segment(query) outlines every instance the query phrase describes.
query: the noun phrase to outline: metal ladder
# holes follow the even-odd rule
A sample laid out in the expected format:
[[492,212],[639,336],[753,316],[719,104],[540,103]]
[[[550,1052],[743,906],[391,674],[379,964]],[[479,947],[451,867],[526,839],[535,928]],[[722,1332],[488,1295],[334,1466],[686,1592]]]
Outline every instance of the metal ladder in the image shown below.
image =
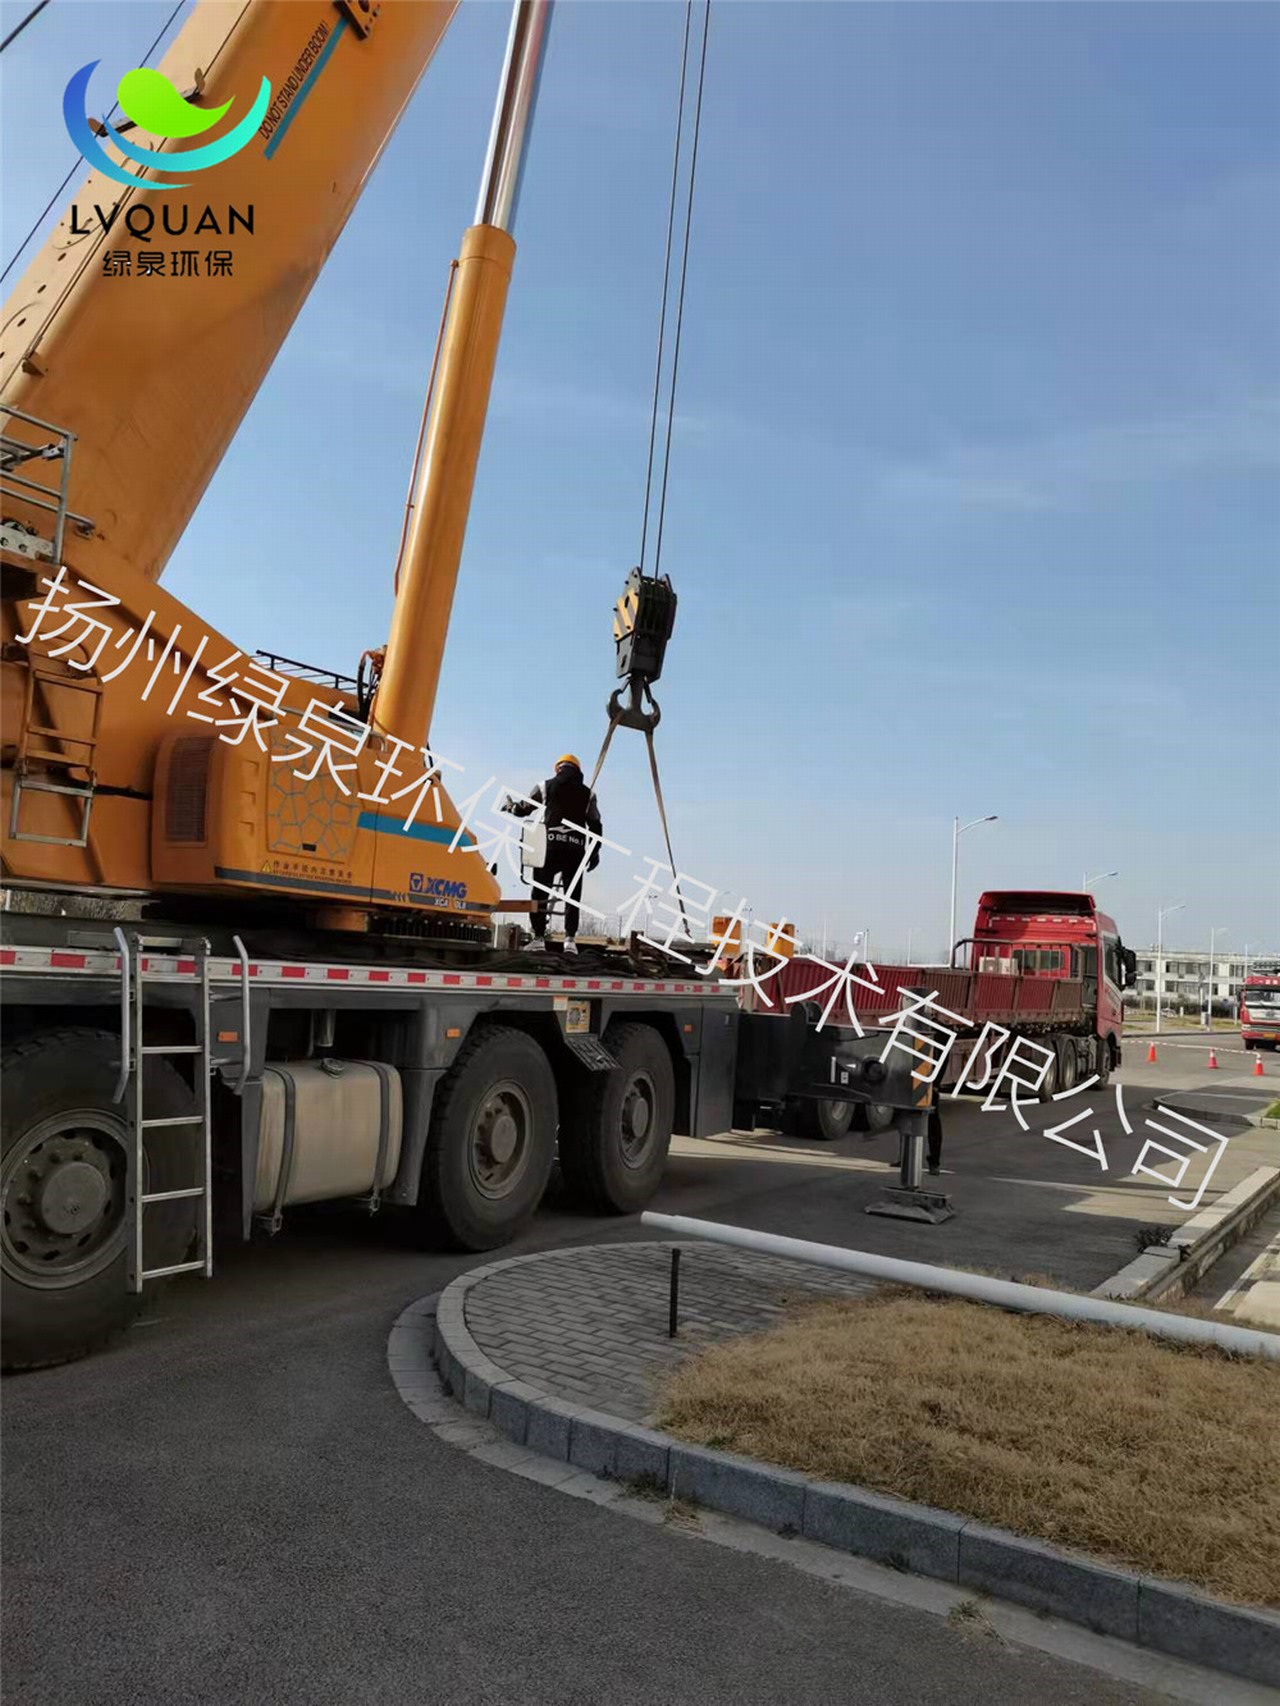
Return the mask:
[[[50,659],[28,656],[25,699],[17,749],[13,764],[13,784],[9,829],[10,839],[77,848],[86,847],[97,782],[95,763],[102,707],[102,682],[94,676],[76,677],[69,668]],[[21,803],[25,793],[56,794],[79,801],[80,819],[75,834],[68,836],[43,835],[23,828]],[[74,734],[54,726],[54,695],[65,692],[77,692],[90,698],[88,734]],[[36,720],[37,688],[48,708],[49,725]],[[76,780],[74,771],[84,772],[84,781]],[[63,750],[55,750],[51,742],[59,743]]]
[[[208,940],[194,942],[168,937],[127,936],[121,928],[115,929],[121,967],[121,1065],[114,1100],[122,1101],[132,1080],[131,1114],[132,1144],[130,1149],[127,1200],[131,1209],[127,1275],[129,1290],[140,1294],[146,1282],[193,1271],[212,1277],[212,1173],[210,988]],[[201,994],[196,1009],[196,1042],[147,1044],[144,1037],[145,992],[148,985],[159,980],[147,976],[147,950],[174,953],[195,959]],[[154,1203],[201,1199],[204,1211],[197,1215],[196,1259],[149,1270],[145,1265],[144,1218],[146,1208]],[[199,1126],[201,1130],[198,1183],[166,1191],[145,1191],[145,1136],[150,1130]],[[146,1118],[144,1095],[145,1060],[150,1056],[173,1057],[182,1055],[199,1057],[195,1086],[198,1111],[192,1115]]]

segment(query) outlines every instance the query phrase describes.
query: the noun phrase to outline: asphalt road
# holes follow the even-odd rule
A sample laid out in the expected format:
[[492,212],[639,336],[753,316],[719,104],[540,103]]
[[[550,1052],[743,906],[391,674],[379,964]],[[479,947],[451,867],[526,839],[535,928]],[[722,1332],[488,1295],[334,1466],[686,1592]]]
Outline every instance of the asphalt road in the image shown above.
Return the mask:
[[[271,1245],[229,1250],[212,1285],[189,1281],[166,1290],[118,1347],[87,1362],[11,1379],[4,1385],[5,1677],[7,1697],[26,1706],[99,1706],[99,1702],[446,1703],[833,1703],[1154,1702],[1158,1696],[1076,1665],[964,1633],[925,1613],[836,1588],[770,1560],[692,1542],[475,1463],[440,1441],[401,1404],[385,1368],[386,1332],[406,1302],[444,1286],[469,1260],[419,1253],[379,1222],[319,1214],[293,1224]],[[1050,1231],[1063,1250],[1084,1239],[1094,1266],[1130,1257],[1130,1222],[1147,1211],[1146,1195],[1111,1205],[1115,1187],[1089,1179],[1089,1163],[968,1108],[950,1120],[946,1180],[962,1208],[948,1228],[923,1228],[861,1215],[857,1205],[878,1186],[873,1147],[851,1138],[835,1148],[767,1141],[681,1146],[659,1207],[855,1243],[956,1260],[988,1238],[1004,1262],[1034,1271]],[[550,1210],[517,1248],[639,1234],[635,1222],[593,1222]],[[1000,1215],[982,1205],[1014,1159],[1033,1182],[1007,1187]],[[983,1234],[928,1244],[926,1236],[968,1226]]]

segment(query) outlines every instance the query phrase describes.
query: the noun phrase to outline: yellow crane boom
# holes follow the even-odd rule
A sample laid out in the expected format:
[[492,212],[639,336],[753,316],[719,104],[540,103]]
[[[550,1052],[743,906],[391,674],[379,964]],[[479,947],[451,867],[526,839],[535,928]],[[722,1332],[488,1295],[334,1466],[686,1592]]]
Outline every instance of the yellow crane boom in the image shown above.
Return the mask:
[[[183,137],[211,127],[220,138],[258,102],[262,119],[247,145],[210,171],[182,166],[194,153],[166,142],[142,156],[142,181],[115,185],[132,144],[120,130],[6,306],[0,363],[3,466],[12,479],[0,515],[4,551],[0,837],[6,880],[17,885],[303,901],[317,924],[365,929],[374,915],[447,914],[465,924],[484,924],[500,895],[438,777],[431,781],[427,741],[515,249],[511,229],[552,0],[517,0],[475,225],[465,235],[454,279],[380,682],[371,706],[337,682],[328,690],[253,662],[156,582],[457,7],[453,0],[202,0],[161,69],[185,103],[177,115]],[[119,251],[132,263],[163,232],[164,249],[208,244],[227,260],[156,290],[132,287],[114,263]],[[51,511],[49,493],[32,474],[53,465],[64,487]],[[158,650],[182,685],[150,669]]]
[[[187,180],[181,189],[161,189],[158,170],[126,189],[100,171],[92,171],[10,295],[0,333],[0,394],[4,402],[76,434],[71,508],[94,522],[92,535],[75,538],[72,565],[82,578],[105,586],[116,568],[157,581],[340,234],[395,126],[455,13],[457,0],[384,0],[376,9],[322,0],[202,0],[163,58],[160,70],[179,91],[198,91],[195,104],[209,109],[231,101],[228,123],[248,109],[265,77],[272,92],[260,138],[209,171],[182,173],[167,142],[157,150],[157,165]],[[109,274],[103,263],[112,253],[171,252],[191,248],[202,255],[197,275],[148,281]],[[229,273],[208,274],[202,261],[207,250],[229,253]]]

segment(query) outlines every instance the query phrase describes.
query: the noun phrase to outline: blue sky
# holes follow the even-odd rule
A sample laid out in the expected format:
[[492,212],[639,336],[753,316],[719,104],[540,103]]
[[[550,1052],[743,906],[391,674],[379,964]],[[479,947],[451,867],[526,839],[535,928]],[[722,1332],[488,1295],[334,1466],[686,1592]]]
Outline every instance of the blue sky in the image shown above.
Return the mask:
[[[1261,5],[809,4],[715,0],[664,562],[681,596],[658,733],[678,861],[697,880],[839,937],[870,924],[874,953],[940,950],[947,916],[951,817],[1000,816],[962,841],[961,921],[982,886],[1077,886],[1083,870],[1120,869],[1099,891],[1131,943],[1153,939],[1156,906],[1182,900],[1177,942],[1280,950],[1275,703],[1280,525],[1279,135],[1273,109],[1280,11]],[[682,7],[562,0],[555,21],[516,234],[520,248],[438,707],[435,741],[471,775],[528,786],[565,747],[594,754],[613,677],[610,606],[637,551]],[[344,669],[385,634],[404,492],[449,258],[471,216],[506,30],[506,5],[467,0],[172,563],[166,584],[238,641]],[[65,79],[92,53],[111,77],[138,61],[169,6],[55,0],[3,58],[5,259],[71,162],[57,103]],[[601,789],[607,832],[642,856],[661,849],[640,739],[621,734]],[[597,904],[615,905],[630,888],[621,860]]]

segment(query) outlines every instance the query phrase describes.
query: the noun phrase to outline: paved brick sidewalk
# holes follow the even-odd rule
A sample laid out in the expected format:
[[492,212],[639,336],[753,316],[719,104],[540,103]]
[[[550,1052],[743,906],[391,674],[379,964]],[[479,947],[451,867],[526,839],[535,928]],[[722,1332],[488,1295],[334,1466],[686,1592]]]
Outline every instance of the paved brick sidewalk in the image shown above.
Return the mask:
[[486,1356],[509,1375],[540,1391],[636,1422],[652,1420],[657,1404],[657,1381],[686,1355],[708,1342],[772,1325],[790,1302],[866,1293],[873,1282],[797,1263],[706,1244],[681,1245],[679,1338],[667,1337],[670,1243],[571,1248],[513,1262],[480,1281],[465,1294],[465,1326]]

